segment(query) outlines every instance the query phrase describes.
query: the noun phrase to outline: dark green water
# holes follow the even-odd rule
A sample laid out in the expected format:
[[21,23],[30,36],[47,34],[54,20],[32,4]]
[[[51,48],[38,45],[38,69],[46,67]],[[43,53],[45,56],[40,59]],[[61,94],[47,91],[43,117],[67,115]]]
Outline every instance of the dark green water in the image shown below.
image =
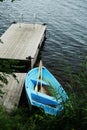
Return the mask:
[[60,74],[62,79],[63,70],[66,68],[65,63],[70,64],[73,68],[74,72],[75,71],[79,68],[81,63],[87,55],[87,0],[39,0],[26,0],[28,1],[21,0],[15,0],[15,2],[11,3],[10,0],[6,0],[5,2],[1,3],[0,4],[0,35],[2,35],[6,29],[10,26],[10,24],[14,21],[20,22],[21,21],[20,17],[22,13],[23,15],[23,21],[26,22],[35,23],[33,22],[41,23],[45,23],[47,24],[47,28],[46,37],[47,38],[41,51],[40,57],[42,58],[44,66],[45,66],[58,78]]

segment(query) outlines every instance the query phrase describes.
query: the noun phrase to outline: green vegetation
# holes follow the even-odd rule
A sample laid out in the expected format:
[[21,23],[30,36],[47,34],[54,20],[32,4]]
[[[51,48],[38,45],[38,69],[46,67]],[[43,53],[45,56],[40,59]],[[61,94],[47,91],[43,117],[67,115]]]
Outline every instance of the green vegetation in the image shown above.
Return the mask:
[[[15,110],[10,114],[6,113],[4,109],[1,106],[0,109],[0,130],[57,130],[85,130],[85,129],[87,126],[87,58],[84,62],[81,70],[75,74],[72,73],[72,69],[69,67],[65,68],[66,72],[64,74],[67,80],[63,83],[65,84],[63,85],[67,92],[69,97],[69,101],[65,104],[65,108],[62,114],[55,117],[55,116],[46,115],[41,109],[33,108],[32,112],[29,112],[29,109],[26,107],[19,108]],[[6,73],[0,73],[0,94],[1,98],[3,95],[3,91],[2,93],[1,89],[3,86],[3,84],[7,84],[8,82],[7,78],[9,75],[10,74],[15,78],[16,78],[14,74],[11,72],[10,71],[9,66],[5,66],[7,67],[6,71],[7,69]],[[0,0],[0,2],[4,1],[5,0]],[[0,43],[2,42],[0,39]],[[6,65],[8,64],[3,64]],[[11,0],[13,1],[15,0]]]
[[19,109],[13,111],[11,114],[7,114],[1,107],[0,110],[0,129],[3,130],[40,130],[53,130],[57,129],[62,130],[83,130],[86,128],[87,124],[87,63],[86,60],[83,64],[81,71],[80,71],[75,74],[76,73],[72,73],[72,69],[69,67],[67,67],[65,74],[66,77],[68,77],[67,79],[69,80],[65,81],[65,84],[64,89],[65,87],[69,97],[69,101],[65,104],[65,108],[63,112],[64,113],[60,113],[62,114],[57,116],[52,116],[44,114],[44,113],[41,109],[35,108],[30,112],[28,107],[24,107],[18,108]]
[[15,80],[18,82],[16,75],[13,73],[13,70],[11,70],[11,64],[15,62],[14,61],[2,60],[0,58],[0,97],[3,97],[4,91],[3,93],[2,88],[8,84],[8,78],[10,74],[14,79]]

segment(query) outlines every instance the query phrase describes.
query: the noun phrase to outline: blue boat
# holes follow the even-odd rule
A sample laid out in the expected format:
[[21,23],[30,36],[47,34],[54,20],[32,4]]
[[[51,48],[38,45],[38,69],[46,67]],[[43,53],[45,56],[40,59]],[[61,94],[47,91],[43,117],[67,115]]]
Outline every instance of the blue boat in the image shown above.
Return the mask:
[[42,65],[41,61],[39,67],[34,68],[29,71],[26,76],[25,81],[25,87],[26,93],[28,100],[30,106],[35,106],[39,107],[43,109],[45,113],[52,115],[56,115],[61,113],[62,110],[63,112],[64,106],[64,102],[66,102],[68,98],[68,97],[65,91],[61,85],[56,79],[46,68],[47,67],[42,66]]

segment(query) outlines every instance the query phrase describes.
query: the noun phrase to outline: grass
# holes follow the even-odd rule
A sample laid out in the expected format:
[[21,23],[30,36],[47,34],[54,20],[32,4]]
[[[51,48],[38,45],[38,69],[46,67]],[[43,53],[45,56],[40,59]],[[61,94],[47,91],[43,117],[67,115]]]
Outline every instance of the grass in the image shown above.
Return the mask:
[[3,109],[4,108],[0,108],[0,130],[57,130],[55,129],[64,130],[83,130],[86,128],[87,124],[87,66],[86,62],[85,62],[82,68],[79,72],[75,73],[72,73],[72,70],[69,66],[66,70],[65,75],[67,77],[69,77],[67,81],[66,80],[63,86],[66,88],[69,98],[68,102],[67,102],[64,104],[65,108],[63,112],[61,115],[55,116],[46,115],[42,110],[43,109],[33,108],[34,109],[30,112],[29,113],[29,109],[26,107],[19,108],[15,110],[10,114],[6,113]]

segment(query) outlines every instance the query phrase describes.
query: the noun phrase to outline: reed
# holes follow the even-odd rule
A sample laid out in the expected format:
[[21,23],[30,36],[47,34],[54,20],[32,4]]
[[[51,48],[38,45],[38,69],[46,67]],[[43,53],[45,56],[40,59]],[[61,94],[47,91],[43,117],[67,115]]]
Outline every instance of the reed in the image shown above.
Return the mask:
[[85,61],[85,63],[81,70],[77,73],[72,73],[70,69],[69,71],[70,66],[69,68],[68,66],[68,70],[66,69],[69,73],[65,73],[65,76],[70,78],[68,80],[67,82],[66,80],[64,86],[67,90],[67,94],[68,92],[69,99],[64,105],[65,110],[64,108],[63,114],[62,112],[61,115],[53,116],[47,115],[41,110],[43,109],[38,109],[34,108],[32,112],[30,113],[28,108],[19,108],[16,110],[14,110],[9,116],[1,107],[0,110],[0,129],[5,130],[3,129],[9,130],[13,129],[22,130],[51,130],[49,129],[53,130],[57,129],[64,130],[84,130],[87,126],[87,65]]

